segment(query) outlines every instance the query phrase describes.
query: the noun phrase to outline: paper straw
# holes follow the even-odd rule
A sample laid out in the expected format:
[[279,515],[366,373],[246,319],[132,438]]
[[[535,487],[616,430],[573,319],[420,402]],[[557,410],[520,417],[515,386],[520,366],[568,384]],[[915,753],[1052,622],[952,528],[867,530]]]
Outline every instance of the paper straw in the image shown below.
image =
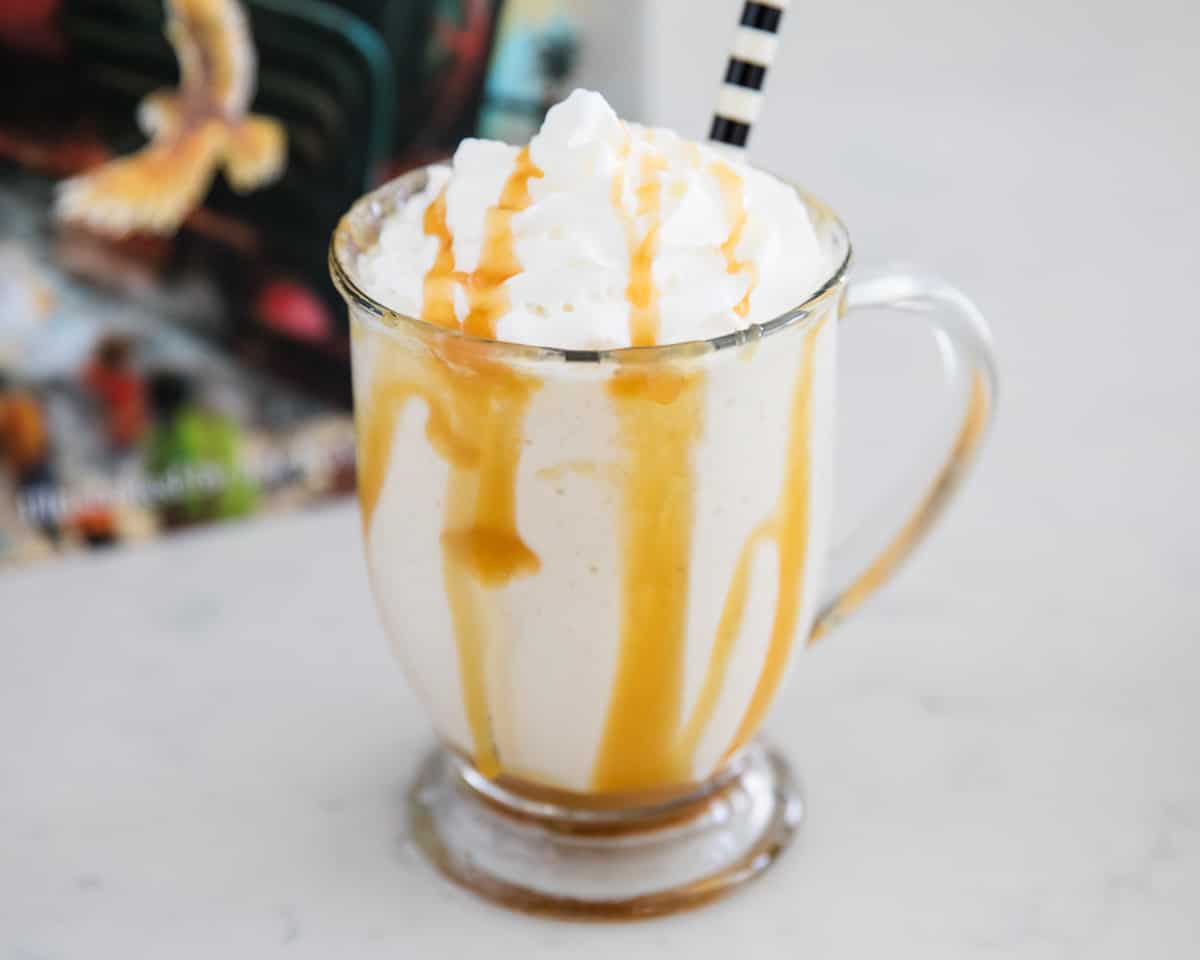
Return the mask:
[[782,16],[789,0],[766,0],[762,2],[748,0],[744,4],[709,135],[710,140],[739,151],[746,147],[750,132],[760,110],[767,71],[774,59]]

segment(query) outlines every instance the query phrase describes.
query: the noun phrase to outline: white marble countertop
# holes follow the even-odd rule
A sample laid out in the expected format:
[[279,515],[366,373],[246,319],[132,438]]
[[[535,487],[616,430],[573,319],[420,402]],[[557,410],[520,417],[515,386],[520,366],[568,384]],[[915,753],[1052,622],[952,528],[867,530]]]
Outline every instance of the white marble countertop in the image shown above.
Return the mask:
[[[809,652],[769,725],[807,781],[810,813],[799,844],[755,885],[699,912],[626,927],[570,925],[509,914],[474,899],[434,874],[404,834],[405,782],[430,736],[387,651],[366,588],[353,506],[192,535],[106,559],[82,558],[0,579],[0,755],[5,759],[0,814],[0,955],[7,960],[130,957],[452,957],[482,947],[495,957],[654,955],[722,956],[752,941],[755,956],[1086,957],[1189,957],[1200,940],[1200,779],[1194,742],[1199,712],[1193,689],[1200,653],[1177,608],[1095,582],[1098,575],[1126,564],[1088,543],[1094,561],[1054,570],[1055,543],[1076,533],[1058,528],[1031,555],[971,559],[969,512],[987,522],[982,495],[899,581],[840,635]],[[1040,577],[1007,565],[1013,561],[1038,564]]]
[[[386,649],[368,594],[352,504],[181,537],[170,542],[0,575],[0,960],[314,957],[319,958],[624,956],[865,958],[1193,958],[1200,949],[1200,619],[1196,492],[1200,487],[1196,226],[1200,140],[1194,112],[1196,6],[1163,0],[1154,12],[1120,3],[1044,4],[966,5],[940,0],[863,0],[831,10],[806,50],[777,69],[756,150],[766,166],[800,175],[847,215],[864,262],[897,253],[944,270],[978,298],[998,330],[1003,380],[1001,419],[980,469],[945,524],[901,576],[848,625],[807,654],[767,725],[806,780],[810,811],[800,843],[751,888],[698,912],[634,925],[572,925],[514,915],[482,903],[438,877],[404,836],[404,786],[431,734]],[[701,126],[726,19],[650,79],[662,87],[649,113],[677,112],[685,129]],[[870,349],[867,328],[845,339],[851,434],[894,415],[887,377],[901,354]],[[879,432],[871,454],[887,461],[906,444]],[[693,5],[663,0],[655,17],[682,17]],[[887,473],[847,470],[849,486]],[[784,123],[787,102],[805,122]]]

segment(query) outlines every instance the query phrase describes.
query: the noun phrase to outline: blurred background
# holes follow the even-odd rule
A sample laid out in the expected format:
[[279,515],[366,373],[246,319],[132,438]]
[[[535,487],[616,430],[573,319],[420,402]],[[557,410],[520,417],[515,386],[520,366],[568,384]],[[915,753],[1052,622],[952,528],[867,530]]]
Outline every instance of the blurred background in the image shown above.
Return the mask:
[[[216,42],[258,50],[251,109],[278,123],[287,139],[280,175],[253,191],[237,193],[220,174],[168,228],[115,231],[89,216],[55,217],[55,188],[143,146],[138,104],[179,80],[162,0],[0,0],[0,70],[6,89],[25,91],[0,105],[0,409],[0,564],[24,564],[81,548],[110,546],[198,523],[285,509],[353,491],[346,323],[325,271],[325,242],[342,211],[367,187],[448,152],[469,133],[523,143],[549,106],[577,84],[602,90],[621,114],[702,138],[738,2],[557,0],[246,0],[247,27]],[[755,161],[822,194],[850,225],[861,265],[901,259],[943,271],[976,296],[1001,330],[1007,421],[1031,425],[1010,440],[1032,464],[1060,461],[1069,436],[1081,491],[1110,448],[1101,435],[1079,442],[1111,386],[1152,369],[1156,403],[1187,404],[1170,370],[1197,345],[1183,300],[1196,252],[1183,221],[1196,211],[1193,33],[1197,14],[1188,2],[1154,1],[1154,17],[1126,4],[990,4],[967,10],[944,0],[862,0],[794,17],[754,141]],[[871,455],[899,464],[930,418],[935,353],[892,325],[864,323],[849,334],[841,501],[850,516],[870,498]],[[1183,478],[1186,446],[1149,454],[1163,478]],[[1145,423],[1128,400],[1114,414],[1132,430],[1161,430],[1146,397]],[[1137,335],[1131,317],[1159,318],[1158,336]],[[1025,472],[1028,498],[1046,494]]]
[[[281,173],[268,184],[239,194],[220,175],[166,228],[116,232],[84,215],[55,218],[55,185],[141,148],[139,103],[178,80],[177,56],[165,37],[163,0],[0,0],[0,80],[23,94],[0,103],[0,440],[0,564],[23,564],[85,547],[108,546],[211,520],[286,509],[353,490],[346,324],[325,269],[325,240],[349,201],[383,179],[448,152],[466,134],[525,141],[549,105],[577,84],[601,90],[624,116],[703,136],[738,1],[534,0],[246,0],[247,28],[218,42],[258,50],[252,109],[277,123],[287,138]],[[1196,250],[1183,221],[1196,211],[1196,68],[1189,44],[1198,17],[1190,2],[998,4],[966,9],[945,0],[861,0],[793,17],[752,147],[756,162],[823,195],[851,226],[860,265],[903,259],[944,272],[973,294],[999,326],[1006,392],[1000,443],[1014,445],[995,459],[1078,471],[1069,507],[1076,510],[1096,472],[1155,470],[1165,483],[1180,483],[1194,465],[1189,443],[1107,463],[1113,433],[1160,433],[1158,410],[1194,405],[1180,361],[1196,352],[1196,327],[1183,321]],[[845,513],[869,500],[872,450],[899,464],[935,401],[932,347],[866,321],[849,334],[844,438],[854,438],[842,452]],[[1027,498],[1045,498],[1045,475],[1029,469],[1012,478]],[[1106,419],[1096,413],[1121,383],[1125,401]],[[1155,336],[1139,331],[1153,317]]]
[[[230,20],[202,36],[169,39],[164,30],[172,3],[161,0],[1,0],[0,5],[0,82],[8,91],[0,111],[0,564],[26,563],[86,548],[105,548],[216,520],[283,510],[353,490],[354,462],[349,417],[348,342],[344,311],[328,279],[324,253],[336,220],[358,195],[402,171],[448,154],[465,135],[528,140],[548,106],[567,93],[590,24],[584,7],[539,0],[503,4],[497,0],[224,0],[207,6]],[[155,105],[146,99],[175,97],[187,112],[213,105],[255,124],[278,144],[260,183],[238,184],[187,152],[205,133],[196,129],[155,140]],[[234,65],[232,77],[180,77],[177,45],[191,41],[214,63]],[[140,211],[138,222],[113,223],[105,205],[116,199]],[[66,183],[83,198],[73,207],[62,194]]]
[[[406,886],[401,928],[394,927],[398,868],[371,844],[400,821],[389,788],[429,734],[384,654],[358,558],[345,315],[324,271],[327,236],[349,201],[384,178],[448,152],[468,133],[524,141],[548,106],[576,84],[600,89],[624,116],[705,136],[740,0],[243,0],[259,61],[252,110],[283,129],[287,157],[275,177],[239,195],[219,176],[168,230],[115,237],[84,217],[54,217],[55,186],[142,147],[141,98],[179,80],[159,0],[0,0],[0,90],[0,160],[0,567],[0,629],[12,657],[1,702],[13,772],[32,784],[7,817],[32,824],[19,850],[54,867],[12,860],[11,884],[32,916],[15,944],[91,945],[65,932],[75,893],[59,883],[107,850],[107,820],[145,802],[135,786],[107,786],[93,823],[64,784],[89,784],[97,762],[72,754],[62,781],[56,751],[74,740],[81,702],[134,783],[150,765],[164,814],[136,835],[200,879],[146,873],[125,906],[92,910],[80,931],[124,929],[125,957],[172,941],[167,926],[136,928],[144,900],[172,908],[200,890],[190,922],[275,948],[305,904],[333,942],[379,956],[388,944],[421,944],[433,956],[449,931],[482,948],[498,928],[530,957],[569,947],[597,956],[652,945],[745,949],[748,929],[780,937],[756,955],[977,957],[1193,957],[1200,942],[1200,772],[1196,758],[1200,553],[1200,325],[1197,321],[1200,198],[1200,5],[1191,0],[793,1],[751,149],[754,162],[826,198],[851,228],[859,267],[906,261],[951,278],[981,306],[996,334],[1002,382],[998,421],[977,471],[927,546],[795,679],[772,721],[814,787],[814,829],[761,889],[688,920],[598,936],[498,919],[457,930],[465,903]],[[868,315],[846,325],[840,363],[838,524],[845,528],[936,434],[938,353],[900,324]],[[125,545],[221,519],[281,513],[334,498],[343,506],[151,548]],[[208,851],[230,835],[289,871],[287,880],[246,860],[235,895]],[[161,709],[184,762],[160,772],[158,743],[138,747],[139,717]],[[242,814],[206,826],[196,799],[217,782]],[[174,655],[184,637],[196,682],[178,680],[147,651]],[[125,676],[142,671],[137,710],[121,713]],[[320,829],[336,850],[323,859],[297,839]],[[199,719],[242,748],[210,750]],[[63,557],[116,546],[85,566]],[[320,798],[321,809],[292,806],[292,792]],[[39,751],[18,738],[33,716]],[[95,652],[95,630],[118,652]],[[97,694],[97,670],[117,693]]]

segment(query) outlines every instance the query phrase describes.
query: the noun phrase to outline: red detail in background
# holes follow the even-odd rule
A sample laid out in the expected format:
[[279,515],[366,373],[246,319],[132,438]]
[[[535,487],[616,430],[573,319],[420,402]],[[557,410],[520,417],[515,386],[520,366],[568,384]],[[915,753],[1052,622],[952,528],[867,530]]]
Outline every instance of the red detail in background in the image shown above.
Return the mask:
[[262,325],[296,340],[313,343],[327,341],[332,334],[333,324],[329,309],[321,299],[302,284],[286,280],[273,280],[263,286],[254,300],[254,314]]
[[[82,370],[82,382],[101,404],[109,443],[114,450],[123,451],[130,449],[141,437],[146,427],[145,390],[140,377],[130,368],[128,358],[116,362],[101,355],[92,358]],[[98,353],[105,353],[105,345],[103,341]],[[122,347],[122,356],[129,347]]]
[[485,67],[491,32],[491,13],[488,0],[467,0],[462,28],[447,20],[439,19],[435,27],[435,35],[438,46],[451,55],[451,64],[448,75],[438,82],[435,103],[431,115],[435,124],[442,118],[454,118],[459,116]]
[[26,27],[45,23],[57,11],[61,0],[0,0],[0,27]]
[[57,54],[63,51],[63,43],[52,22],[62,0],[0,0],[0,41],[11,48],[47,54]]

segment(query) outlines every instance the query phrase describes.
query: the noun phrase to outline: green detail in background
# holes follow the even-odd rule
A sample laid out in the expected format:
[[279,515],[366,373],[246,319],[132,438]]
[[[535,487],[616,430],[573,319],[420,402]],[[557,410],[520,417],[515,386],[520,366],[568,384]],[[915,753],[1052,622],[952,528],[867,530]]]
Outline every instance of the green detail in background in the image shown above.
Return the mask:
[[239,469],[241,440],[239,429],[231,419],[195,406],[181,408],[167,423],[155,427],[148,442],[146,464],[147,474],[164,486],[173,481],[182,487],[180,494],[162,502],[163,519],[168,526],[244,516],[254,512],[258,498],[258,487]]

